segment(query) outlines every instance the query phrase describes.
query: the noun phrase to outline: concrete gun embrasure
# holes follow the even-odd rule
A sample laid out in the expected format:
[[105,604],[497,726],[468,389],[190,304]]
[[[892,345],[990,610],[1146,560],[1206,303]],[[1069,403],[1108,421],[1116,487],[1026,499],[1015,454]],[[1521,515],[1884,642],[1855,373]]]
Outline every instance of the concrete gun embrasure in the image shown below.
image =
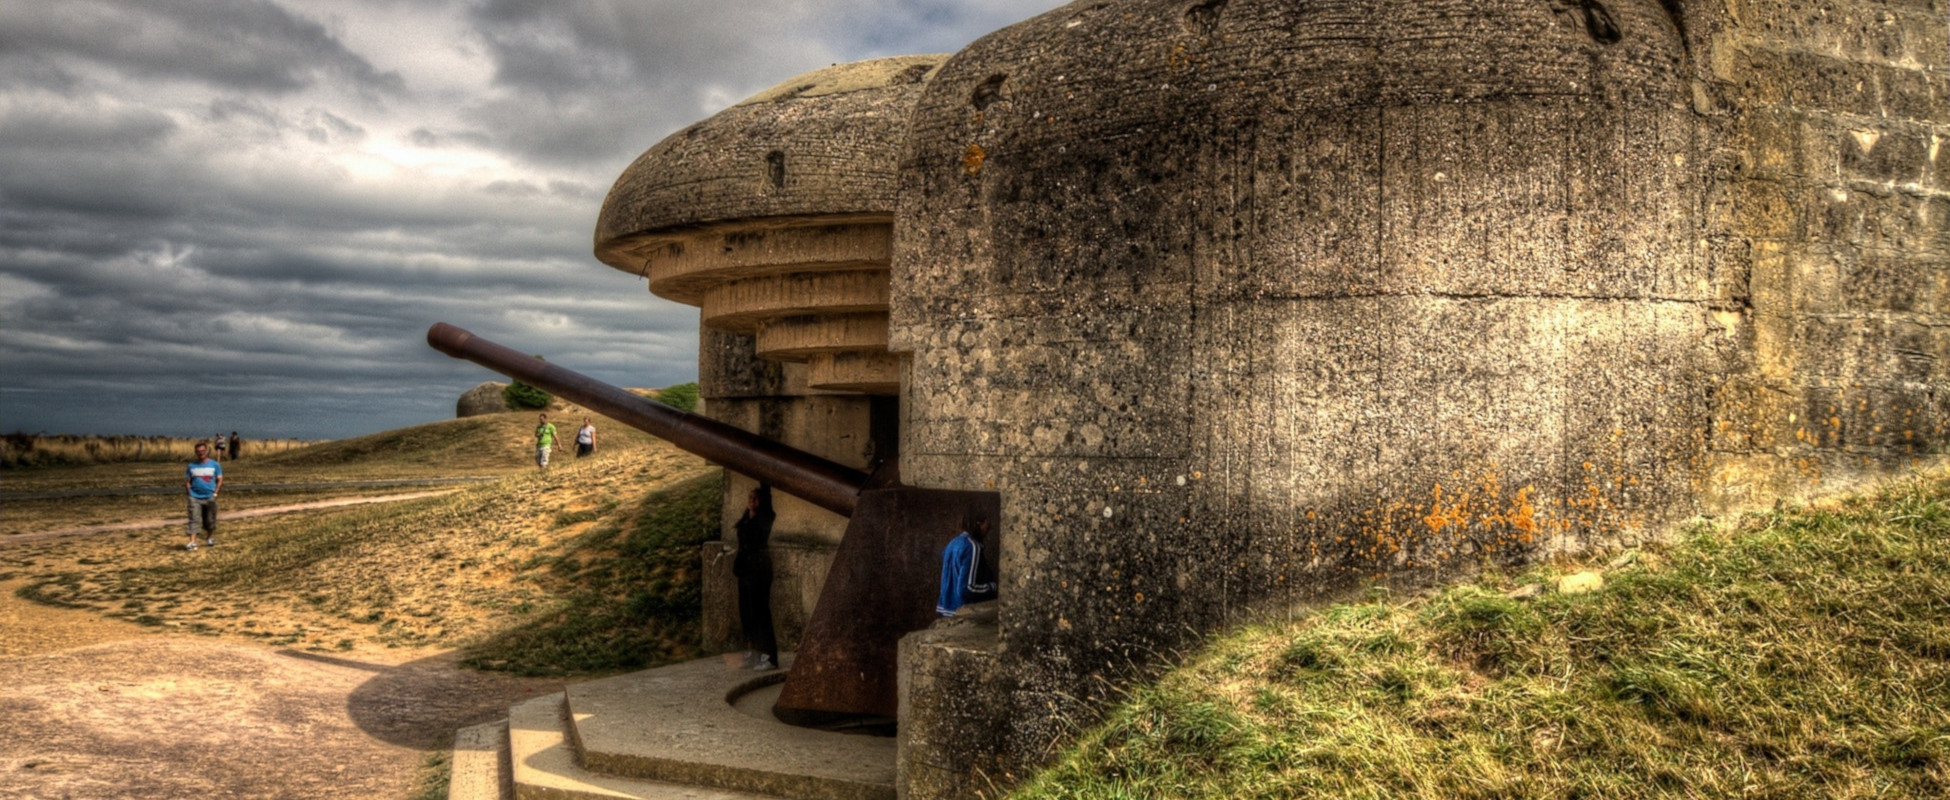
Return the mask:
[[900,485],[896,458],[869,474],[719,421],[673,408],[482,338],[456,326],[438,322],[427,331],[428,344],[442,353],[472,362],[551,393],[667,441],[673,445],[850,519],[773,712],[785,722],[815,725],[862,717],[896,717],[898,705],[898,644],[901,637],[933,623],[941,549],[972,516],[993,521],[983,552],[991,575],[1001,542],[1000,498],[996,492],[925,489]]

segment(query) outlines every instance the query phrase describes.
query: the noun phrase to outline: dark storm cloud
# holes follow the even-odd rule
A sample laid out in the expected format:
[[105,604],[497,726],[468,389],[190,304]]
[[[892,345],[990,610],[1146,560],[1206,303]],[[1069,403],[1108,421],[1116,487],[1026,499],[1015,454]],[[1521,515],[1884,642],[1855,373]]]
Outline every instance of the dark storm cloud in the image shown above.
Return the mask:
[[801,4],[730,2],[711,4],[707,14],[695,0],[625,3],[573,0],[559,3],[489,0],[476,10],[480,33],[495,67],[494,80],[502,93],[469,106],[468,115],[497,136],[499,145],[528,158],[564,164],[624,163],[656,140],[646,132],[667,132],[709,113],[714,95],[721,106],[805,69],[827,65],[841,56],[828,45],[796,34],[796,27],[820,7]]
[[47,3],[14,3],[0,8],[0,50],[9,59],[24,58],[52,71],[41,72],[42,79],[62,87],[74,72],[62,62],[75,58],[149,80],[163,76],[240,91],[288,92],[310,86],[321,80],[342,80],[369,90],[397,92],[403,84],[399,75],[380,71],[347,49],[316,22],[302,19],[271,3],[246,0],[65,0]]
[[650,297],[642,279],[594,262],[589,233],[611,181],[634,156],[671,132],[786,78],[842,60],[948,49],[1055,3],[1023,0],[965,8],[942,2],[594,2],[266,0],[68,0],[0,4],[0,375],[0,429],[199,434],[235,428],[262,436],[345,436],[448,417],[457,394],[496,375],[435,353],[423,343],[427,325],[444,320],[615,384],[657,387],[695,378],[697,311]]

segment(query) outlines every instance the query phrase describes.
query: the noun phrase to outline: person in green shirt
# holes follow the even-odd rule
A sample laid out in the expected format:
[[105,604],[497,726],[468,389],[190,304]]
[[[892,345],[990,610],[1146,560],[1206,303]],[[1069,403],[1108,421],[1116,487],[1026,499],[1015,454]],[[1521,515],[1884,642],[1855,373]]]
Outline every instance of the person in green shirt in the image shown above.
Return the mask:
[[548,420],[546,413],[540,415],[538,426],[535,430],[536,454],[536,460],[538,467],[545,471],[548,465],[551,450],[557,436],[556,428]]

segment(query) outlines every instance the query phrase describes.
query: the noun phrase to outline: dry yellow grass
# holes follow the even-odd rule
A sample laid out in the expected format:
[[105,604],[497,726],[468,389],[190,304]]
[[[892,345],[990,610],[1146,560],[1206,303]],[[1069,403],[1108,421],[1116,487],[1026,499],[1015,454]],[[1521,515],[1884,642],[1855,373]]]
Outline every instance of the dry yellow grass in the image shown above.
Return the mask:
[[[212,440],[154,436],[108,436],[53,434],[29,434],[17,432],[0,439],[0,468],[14,468],[142,462],[160,462],[187,461],[193,457],[195,444]],[[245,439],[246,457],[272,455],[307,446],[314,442],[289,439]]]

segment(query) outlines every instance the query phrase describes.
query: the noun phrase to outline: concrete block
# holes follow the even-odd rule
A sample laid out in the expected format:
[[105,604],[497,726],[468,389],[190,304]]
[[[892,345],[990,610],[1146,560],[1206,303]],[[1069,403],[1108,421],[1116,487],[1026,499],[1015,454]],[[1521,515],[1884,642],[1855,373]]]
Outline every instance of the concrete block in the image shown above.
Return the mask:
[[509,754],[508,722],[504,720],[463,728],[456,732],[450,765],[449,800],[512,800],[512,772]]

